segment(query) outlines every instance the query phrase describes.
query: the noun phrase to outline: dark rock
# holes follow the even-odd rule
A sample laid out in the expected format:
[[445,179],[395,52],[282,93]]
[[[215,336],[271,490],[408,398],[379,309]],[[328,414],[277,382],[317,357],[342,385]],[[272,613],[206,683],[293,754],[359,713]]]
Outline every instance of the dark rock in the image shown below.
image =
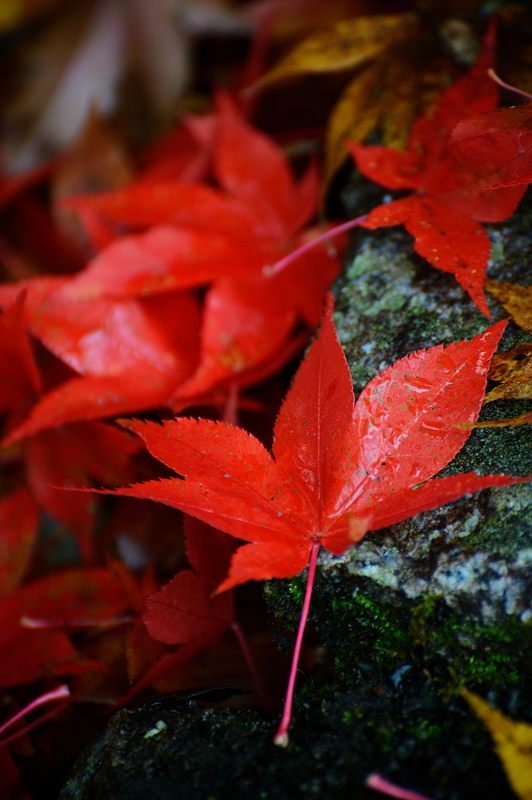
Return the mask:
[[375,800],[376,794],[363,788],[363,779],[371,770],[381,770],[405,784],[446,800],[503,800],[512,796],[497,758],[489,753],[489,738],[461,700],[438,696],[427,677],[406,670],[381,684],[366,680],[351,691],[332,696],[316,691],[303,693],[287,751],[271,744],[275,726],[252,711],[217,710],[199,707],[196,703],[151,703],[137,709],[121,711],[114,716],[102,738],[82,756],[60,796],[60,800],[244,800],[324,800]]

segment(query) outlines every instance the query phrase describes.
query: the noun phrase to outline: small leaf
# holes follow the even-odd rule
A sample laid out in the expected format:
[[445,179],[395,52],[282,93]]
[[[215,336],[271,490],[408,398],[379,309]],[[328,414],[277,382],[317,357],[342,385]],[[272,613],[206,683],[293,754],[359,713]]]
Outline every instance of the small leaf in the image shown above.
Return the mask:
[[532,399],[532,344],[524,344],[517,347],[495,355],[490,368],[489,379],[500,384],[485,395],[484,404],[500,399]]
[[486,289],[505,309],[510,315],[516,324],[528,333],[532,335],[532,286],[524,286],[503,282],[497,282],[489,279],[486,283]]
[[518,797],[522,800],[532,800],[532,725],[522,722],[515,721],[505,716],[476,694],[466,690],[462,690],[462,694],[473,710],[482,721],[492,736],[497,754],[501,760],[510,784]]

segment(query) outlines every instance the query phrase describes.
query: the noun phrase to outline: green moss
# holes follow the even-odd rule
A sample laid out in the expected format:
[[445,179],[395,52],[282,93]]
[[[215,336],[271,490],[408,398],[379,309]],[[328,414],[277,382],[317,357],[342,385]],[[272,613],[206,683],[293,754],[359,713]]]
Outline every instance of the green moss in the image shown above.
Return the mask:
[[[318,578],[313,601],[310,623],[329,650],[332,669],[325,691],[326,698],[335,691],[344,690],[364,679],[369,672],[373,680],[388,679],[406,664],[417,670],[429,672],[435,684],[443,691],[460,684],[486,691],[518,687],[532,655],[532,627],[511,616],[498,624],[483,624],[448,607],[443,597],[428,595],[409,602],[400,592],[386,591],[372,580],[347,575],[344,571],[340,579],[329,582]],[[271,611],[294,631],[300,612],[300,606],[293,606],[289,592],[281,581],[269,586],[268,601]],[[345,719],[356,718],[356,711],[350,710]],[[301,702],[307,702],[306,690],[302,688]]]
[[459,685],[483,687],[487,690],[504,689],[519,685],[521,677],[526,671],[526,664],[532,656],[532,625],[522,623],[510,616],[505,622],[494,625],[483,625],[470,620],[464,620],[446,610],[442,598],[426,597],[423,602],[412,607],[411,628],[413,639],[421,648],[424,664],[435,673],[440,669],[442,683],[457,681]]

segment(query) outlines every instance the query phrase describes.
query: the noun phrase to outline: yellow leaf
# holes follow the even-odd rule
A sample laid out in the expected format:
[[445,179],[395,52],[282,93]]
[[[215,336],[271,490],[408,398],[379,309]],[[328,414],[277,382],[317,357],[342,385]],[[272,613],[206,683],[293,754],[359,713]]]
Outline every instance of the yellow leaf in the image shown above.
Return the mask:
[[482,721],[492,736],[497,754],[501,760],[510,784],[518,797],[522,800],[532,800],[532,725],[522,722],[509,719],[478,696],[466,690],[462,690],[462,694],[473,710]]
[[347,87],[333,110],[329,119],[326,141],[326,152],[327,156],[325,180],[326,185],[339,168],[347,156],[346,143],[348,139],[362,140],[377,126],[381,113],[381,102],[379,87],[382,70],[378,62],[364,69]]
[[[380,129],[382,144],[400,148],[405,145],[413,120],[432,103],[443,88],[444,71],[440,63],[437,70],[430,62],[416,68],[415,59],[409,58],[406,52],[401,53],[398,48],[393,47],[376,61],[361,70],[344,90],[329,119],[326,143],[326,164],[325,183],[326,187],[347,156],[346,140],[363,141],[374,129]],[[403,50],[409,45],[405,44]]]
[[256,84],[255,88],[262,87],[293,76],[314,73],[335,72],[359,67],[376,57],[394,41],[408,37],[418,25],[417,19],[414,14],[408,12],[403,14],[363,16],[341,21],[331,28],[311,36],[298,45],[275,67]]
[[532,334],[532,286],[527,287],[505,282],[497,282],[489,279],[486,283],[486,289],[506,310],[511,316],[515,323],[528,333]]

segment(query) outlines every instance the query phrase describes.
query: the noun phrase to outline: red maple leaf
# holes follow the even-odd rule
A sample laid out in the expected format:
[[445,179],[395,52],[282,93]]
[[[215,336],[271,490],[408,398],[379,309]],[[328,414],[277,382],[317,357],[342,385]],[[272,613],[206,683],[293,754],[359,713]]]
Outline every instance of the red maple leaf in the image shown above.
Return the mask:
[[306,255],[281,273],[269,276],[264,268],[278,261],[284,254],[316,234],[303,228],[317,208],[318,188],[316,172],[312,167],[300,181],[296,182],[280,149],[267,137],[250,127],[227,97],[220,96],[212,147],[213,171],[218,188],[196,183],[162,182],[156,185],[139,183],[111,194],[77,199],[78,207],[96,209],[104,219],[150,230],[122,237],[103,250],[70,284],[70,297],[84,298],[99,297],[127,298],[210,284],[205,300],[200,361],[197,371],[175,392],[173,405],[205,393],[218,384],[238,378],[247,370],[265,364],[286,344],[298,319],[311,327],[317,325],[325,291],[339,272],[339,261],[322,247]]
[[[371,229],[402,224],[414,237],[414,249],[438,269],[453,273],[481,311],[489,317],[483,286],[490,250],[489,236],[480,222],[500,222],[511,215],[524,193],[530,177],[530,169],[521,171],[522,163],[515,161],[519,154],[518,141],[506,139],[505,148],[499,146],[494,157],[504,164],[516,164],[511,168],[513,180],[487,181],[486,177],[493,172],[492,157],[487,155],[488,141],[482,155],[470,164],[464,155],[470,156],[472,149],[463,143],[459,151],[457,139],[468,125],[466,117],[491,111],[497,105],[498,89],[486,72],[491,63],[494,30],[490,29],[484,49],[473,69],[445,92],[432,110],[418,120],[413,128],[406,152],[386,147],[366,146],[351,142],[348,146],[361,172],[376,182],[392,190],[414,189],[414,193],[373,209],[362,224]],[[497,141],[502,145],[502,135]]]
[[532,181],[532,102],[518,107],[498,109],[464,119],[457,124],[451,133],[450,146],[453,157],[460,165],[462,173],[469,176],[469,181],[482,189],[499,189],[503,187],[520,186]]
[[11,303],[23,289],[27,294],[25,308],[26,323],[34,336],[68,366],[84,377],[75,377],[53,388],[42,397],[25,421],[9,435],[8,441],[13,442],[44,429],[76,421],[97,419],[164,405],[197,365],[200,315],[198,303],[189,292],[174,292],[144,299],[113,300],[104,298],[87,301],[71,300],[68,280],[54,277],[42,277],[16,285],[0,285],[0,303]]
[[127,606],[127,600],[118,581],[111,573],[103,569],[74,569],[50,575],[22,586],[0,601],[0,646],[2,653],[0,664],[0,686],[6,687],[32,682],[41,678],[67,674],[75,674],[94,669],[100,670],[105,668],[100,663],[84,658],[74,647],[63,629],[89,620],[92,625],[121,613]]
[[160,589],[147,597],[145,603],[146,608],[143,619],[151,637],[168,645],[181,645],[178,649],[167,653],[152,663],[130,691],[127,700],[136,695],[140,690],[157,682],[170,673],[174,675],[191,659],[204,649],[215,643],[226,630],[230,629],[235,636],[254,683],[258,695],[263,705],[267,706],[261,682],[245,635],[235,616],[233,593],[213,594],[228,570],[231,559],[237,544],[219,532],[196,519],[187,516],[184,527],[185,547],[191,569],[182,570]]
[[234,623],[234,607],[232,593],[213,596],[215,590],[227,572],[231,556],[235,549],[234,543],[213,529],[189,518],[185,525],[185,541],[187,557],[192,568],[180,572],[158,591],[146,598],[146,610],[143,619],[152,637],[167,644],[182,644],[199,639],[204,646],[215,639]]
[[[276,420],[272,458],[259,441],[245,431],[228,424],[184,418],[162,423],[128,421],[124,425],[141,436],[151,454],[184,477],[152,481],[115,491],[119,494],[155,500],[182,510],[248,543],[236,551],[227,577],[218,588],[219,592],[251,579],[286,578],[297,574],[310,562],[309,579],[294,661],[296,665],[308,608],[318,552],[321,546],[338,555],[363,537],[366,531],[380,529],[484,487],[512,484],[512,477],[469,473],[443,478],[432,477],[454,457],[471,433],[465,426],[477,420],[490,361],[506,323],[498,322],[471,341],[420,350],[400,360],[372,380],[354,403],[350,373],[333,326],[331,302],[319,334],[298,372]],[[288,725],[295,672],[294,666],[278,741],[284,742]]]
[[[11,443],[23,435],[30,436],[22,447],[27,480],[34,501],[52,517],[62,522],[76,535],[83,556],[88,557],[91,551],[90,536],[96,506],[81,497],[58,488],[67,485],[90,485],[91,480],[102,481],[131,477],[130,456],[138,449],[132,439],[111,426],[100,423],[79,423],[57,427],[53,430],[39,431],[45,421],[51,426],[70,421],[67,413],[58,414],[56,407],[55,418],[47,419],[39,412],[25,431],[24,423],[17,429],[11,430],[8,438]],[[24,326],[25,299],[22,293],[15,295],[15,302],[0,318],[0,411],[7,412],[7,430],[33,407],[38,400],[42,382]],[[10,526],[6,527],[4,535],[13,545],[16,538],[20,547],[20,559],[31,546],[29,517],[32,505],[29,497],[25,514],[21,514],[21,530],[9,532]],[[90,399],[80,391],[77,404],[74,396],[72,410],[79,415],[88,405]],[[18,507],[17,499],[5,500],[4,512],[11,518]],[[14,571],[22,568],[22,561],[18,568],[11,564]],[[97,398],[92,398],[97,409]]]
[[36,506],[29,492],[24,488],[20,487],[8,496],[0,499],[0,596],[7,594],[18,585],[26,570],[37,534],[38,516]]

